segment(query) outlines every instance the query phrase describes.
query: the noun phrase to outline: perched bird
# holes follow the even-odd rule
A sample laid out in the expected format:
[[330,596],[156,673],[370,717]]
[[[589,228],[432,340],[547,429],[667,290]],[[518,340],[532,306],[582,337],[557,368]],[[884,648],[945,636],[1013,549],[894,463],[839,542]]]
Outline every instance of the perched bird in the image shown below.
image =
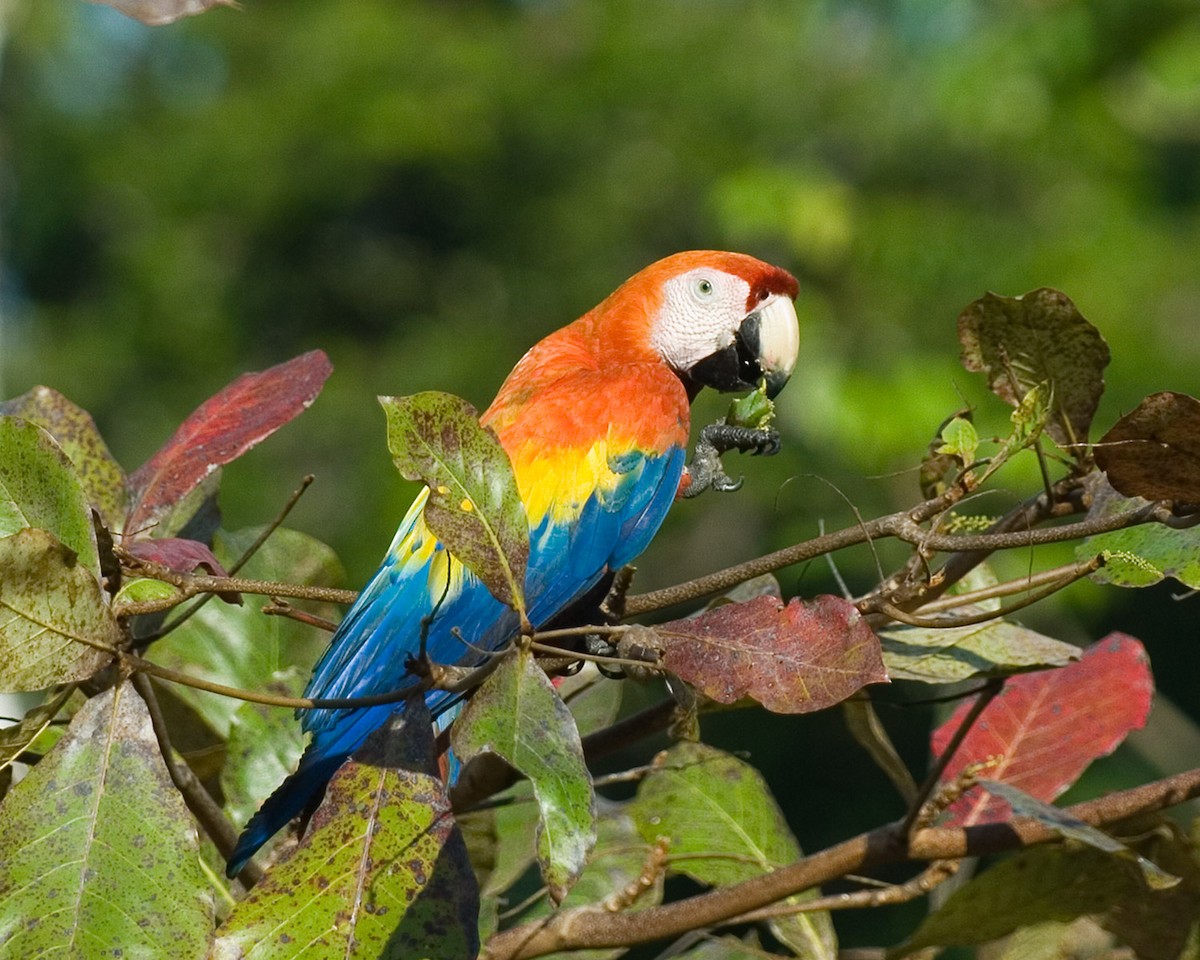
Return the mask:
[[[775,396],[791,375],[798,352],[797,283],[788,272],[742,254],[696,250],[672,255],[641,270],[591,311],[533,346],[511,372],[480,422],[494,430],[511,461],[530,525],[530,553],[525,588],[528,618],[536,628],[544,625],[645,550],[678,493],[704,485],[731,486],[712,456],[701,477],[684,468],[692,399],[704,385],[728,392],[765,385],[768,396]],[[336,631],[305,692],[313,698],[361,697],[418,684],[405,662],[419,650],[422,619],[430,617],[425,647],[432,662],[471,666],[512,640],[519,632],[518,618],[431,535],[422,518],[428,490],[418,495],[398,529],[383,562]],[[265,841],[297,814],[317,804],[331,775],[397,707],[393,704],[353,709],[301,710],[302,727],[312,736],[297,768],[248,823],[228,864],[233,876]],[[769,450],[777,441],[737,427],[704,438],[729,448]],[[433,715],[453,704],[451,695],[435,690],[425,694]]]

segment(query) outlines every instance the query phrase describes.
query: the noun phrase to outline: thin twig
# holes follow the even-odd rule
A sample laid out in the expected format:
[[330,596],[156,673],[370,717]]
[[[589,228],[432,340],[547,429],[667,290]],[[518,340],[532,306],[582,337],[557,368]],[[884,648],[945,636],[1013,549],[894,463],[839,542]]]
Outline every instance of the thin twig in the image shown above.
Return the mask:
[[[262,531],[227,571],[230,576],[234,575],[253,557],[266,541],[281,525],[314,480],[314,476],[310,474],[304,477],[300,485],[290,496],[274,519]],[[173,620],[164,624],[155,632],[139,639],[138,646],[144,647],[174,630],[195,614],[210,601],[215,594],[207,593],[202,595],[198,601],[184,610]]]
[[884,884],[875,888],[818,897],[798,902],[777,903],[730,919],[725,923],[730,925],[756,922],[802,913],[838,910],[871,908],[908,902],[931,891],[954,876],[960,868],[961,860],[934,860],[917,876],[901,884]]
[[891,619],[914,627],[938,629],[968,626],[1004,618],[1020,610],[1036,603],[1095,571],[1102,565],[1102,558],[1097,555],[1091,561],[1076,565],[1064,576],[1037,591],[1028,594],[1019,600],[999,608],[961,616],[932,618],[909,613],[879,597],[860,602],[857,607],[865,615],[879,613]]
[[[142,673],[134,673],[130,679],[147,708],[163,759],[172,780],[190,810],[200,823],[223,857],[228,858],[237,843],[237,831],[188,765],[175,752],[170,740],[168,728],[149,677]],[[261,868],[248,863],[242,874],[248,886],[258,882],[262,876]]]
[[908,833],[919,818],[923,806],[932,793],[950,761],[975,723],[986,708],[1003,689],[1004,678],[996,678],[988,681],[954,732],[943,751],[936,759],[926,777],[922,783],[901,824],[903,832]]
[[1088,568],[1080,575],[1086,575],[1094,570],[1098,564],[1094,559],[1083,564],[1072,563],[1016,579],[994,584],[974,590],[944,596],[921,605],[919,612],[924,615],[978,604],[990,600],[1026,592],[1058,581],[1070,576],[1082,567]]

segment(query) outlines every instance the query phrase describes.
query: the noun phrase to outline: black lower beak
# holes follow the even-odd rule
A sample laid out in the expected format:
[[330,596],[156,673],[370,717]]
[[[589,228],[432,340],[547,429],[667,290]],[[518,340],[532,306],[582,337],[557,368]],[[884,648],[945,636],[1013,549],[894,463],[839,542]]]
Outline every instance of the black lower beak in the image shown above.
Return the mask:
[[[758,357],[760,342],[760,316],[753,312],[742,323],[730,344],[695,364],[689,372],[690,377],[698,386],[707,386],[723,392],[730,392],[758,387],[764,376]],[[771,397],[782,388],[782,383],[776,384],[774,393],[770,393],[771,383],[768,377],[768,390]]]

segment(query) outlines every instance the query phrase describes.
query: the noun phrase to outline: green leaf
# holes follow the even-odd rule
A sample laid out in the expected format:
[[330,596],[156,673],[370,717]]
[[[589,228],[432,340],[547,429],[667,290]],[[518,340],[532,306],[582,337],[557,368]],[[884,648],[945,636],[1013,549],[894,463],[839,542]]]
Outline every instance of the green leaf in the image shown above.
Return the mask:
[[1053,411],[1049,383],[1043,382],[1031,387],[1016,406],[1010,417],[1013,428],[1012,432],[1003,442],[999,455],[1001,459],[1010,457],[1029,446],[1034,445],[1048,425]]
[[1004,676],[1023,671],[1062,666],[1080,656],[1078,647],[1047,637],[1025,627],[997,619],[980,624],[936,629],[911,627],[885,629],[878,633],[883,647],[883,661],[892,680],[910,680],[938,684],[980,677]]
[[493,798],[495,805],[468,812],[457,817],[467,844],[476,876],[480,878],[480,941],[486,940],[499,927],[499,913],[513,902],[505,893],[523,878],[536,861],[536,835],[541,816],[529,781],[522,780]]
[[753,429],[762,429],[768,426],[774,417],[774,402],[767,397],[764,380],[757,389],[743,397],[732,399],[725,420],[726,424]]
[[147,577],[137,577],[124,580],[113,601],[114,606],[119,608],[125,604],[172,599],[181,595],[181,591],[173,585],[162,581]]
[[1020,928],[1047,921],[1069,921],[1077,917],[1104,912],[1114,904],[1145,889],[1134,870],[1100,850],[1085,846],[1074,848],[1056,845],[1028,848],[1000,862],[955,891],[937,912],[927,918],[908,942],[888,953],[888,957],[902,957],[927,946],[970,946],[1005,936]]
[[556,901],[561,901],[582,871],[596,839],[596,807],[592,782],[585,765],[580,738],[573,717],[529,651],[519,649],[512,652],[480,688],[452,729],[452,747],[464,763],[485,751],[497,755],[531,781],[542,818],[536,840],[539,864],[545,881]]
[[47,700],[28,711],[20,722],[11,726],[0,728],[0,770],[8,768],[18,756],[28,749],[48,727],[76,689],[75,684],[66,684],[58,691],[49,696]]
[[1032,818],[1065,838],[1071,839],[1136,864],[1148,888],[1155,890],[1165,890],[1180,884],[1181,878],[1167,873],[1155,864],[1116,839],[1067,813],[1062,809],[1033,797],[1011,784],[981,778],[978,783],[989,792],[1006,800],[1011,806],[1015,816]]
[[480,579],[496,598],[524,615],[524,590],[529,551],[528,521],[509,459],[492,431],[479,424],[477,411],[466,401],[449,394],[431,391],[407,397],[379,397],[387,418],[388,446],[398,470],[406,479],[423,481],[430,490],[423,516],[428,527],[461,563]]
[[[1143,587],[1155,584],[1169,576],[1194,589],[1200,588],[1200,527],[1178,529],[1155,523],[1146,523],[1090,537],[1078,544],[1075,553],[1078,560],[1087,561],[1098,554],[1104,557],[1106,563],[1090,575],[1093,581],[1125,587]],[[1090,480],[1088,489],[1093,498],[1087,519],[1107,517],[1134,512],[1149,502],[1140,498],[1126,498],[1115,491],[1101,475],[1097,474]]]
[[718,937],[712,935],[697,946],[680,955],[680,960],[761,960],[775,955],[765,953],[751,933],[747,942],[728,935]]
[[[239,606],[213,601],[149,648],[148,658],[161,665],[242,689],[258,689],[269,682],[278,672],[294,665],[305,675],[328,644],[328,632],[286,617],[262,615],[259,604],[251,602]],[[277,529],[239,573],[250,578],[312,585],[333,586],[341,581],[343,571],[330,548],[303,533],[284,528]],[[228,737],[234,714],[242,707],[242,701],[177,685],[171,693],[196,711],[221,738]],[[230,566],[260,533],[258,527],[218,536],[213,550],[224,566]],[[299,607],[328,619],[337,616],[333,605],[296,603]]]
[[197,830],[166,770],[145,706],[128,682],[94,697],[76,715],[65,738],[10,792],[0,811],[0,958],[24,958],[55,953],[72,957],[135,956],[184,958],[206,956],[214,906],[199,862]]
[[121,531],[128,503],[127,479],[124,472],[109,450],[90,414],[52,388],[37,386],[21,396],[0,404],[0,413],[21,418],[36,424],[50,434],[73,464],[75,474],[80,482],[88,500],[97,509],[108,528],[114,531]]
[[40,690],[55,684],[88,678],[109,661],[111,654],[99,647],[115,648],[122,636],[94,574],[78,563],[76,554],[42,529],[26,528],[0,540],[0,691]]
[[942,442],[935,452],[939,454],[955,456],[963,466],[969,465],[975,461],[979,442],[978,434],[973,424],[966,418],[959,416],[952,419],[941,431]]
[[80,562],[99,580],[100,574],[99,558],[88,499],[68,457],[48,433],[33,423],[7,416],[0,416],[0,538],[30,527],[47,531],[78,556]]
[[1103,371],[1110,359],[1109,348],[1096,328],[1081,315],[1071,300],[1056,289],[1042,288],[1018,297],[1003,297],[990,292],[966,307],[957,320],[963,365],[970,371],[986,373],[990,390],[1015,407],[1039,384],[1049,384],[1051,415],[1045,429],[1059,444],[1069,448],[1075,456],[1082,456],[1091,420],[1104,388]]
[[[713,886],[737,883],[797,861],[802,853],[759,772],[737,758],[700,743],[679,743],[657,757],[654,770],[643,780],[631,811],[643,837],[651,842],[662,836],[668,838],[672,871]],[[802,957],[823,960],[837,957],[836,939],[828,912],[798,914],[770,921],[773,933]],[[820,895],[815,888],[785,902],[800,902]]]
[[[601,812],[597,845],[585,869],[561,905],[561,910],[576,907],[596,907],[611,901],[613,907],[635,911],[655,906],[662,900],[662,874],[627,907],[619,900],[627,888],[635,886],[655,854],[654,844],[644,841],[627,811],[630,805],[610,803]],[[626,952],[623,947],[550,954],[550,960],[606,960],[620,956]],[[521,923],[549,916],[556,908],[543,898],[530,910],[520,916]]]
[[[257,703],[243,702],[232,715],[225,760],[219,777],[226,811],[235,826],[241,829],[261,804],[296,767],[304,746],[304,737],[290,710]],[[280,695],[301,696],[309,671],[292,667],[275,675],[259,689]]]
[[625,685],[602,676],[594,665],[588,663],[576,674],[561,678],[556,688],[559,695],[569,708],[581,738],[614,724],[620,710]]
[[321,956],[454,960],[476,956],[478,893],[463,839],[452,814],[445,784],[437,772],[431,721],[422,699],[417,698],[387,726],[373,733],[359,752],[336,773],[300,845],[286,855],[232,912],[219,930],[213,959],[265,960]]

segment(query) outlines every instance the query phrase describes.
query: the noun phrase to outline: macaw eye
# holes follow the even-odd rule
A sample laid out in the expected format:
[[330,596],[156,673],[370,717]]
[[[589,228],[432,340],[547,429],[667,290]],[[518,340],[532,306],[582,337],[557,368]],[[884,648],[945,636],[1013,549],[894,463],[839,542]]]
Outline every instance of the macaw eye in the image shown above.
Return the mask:
[[714,292],[714,286],[711,280],[702,277],[697,279],[693,283],[693,289],[698,298],[705,300],[711,298]]

